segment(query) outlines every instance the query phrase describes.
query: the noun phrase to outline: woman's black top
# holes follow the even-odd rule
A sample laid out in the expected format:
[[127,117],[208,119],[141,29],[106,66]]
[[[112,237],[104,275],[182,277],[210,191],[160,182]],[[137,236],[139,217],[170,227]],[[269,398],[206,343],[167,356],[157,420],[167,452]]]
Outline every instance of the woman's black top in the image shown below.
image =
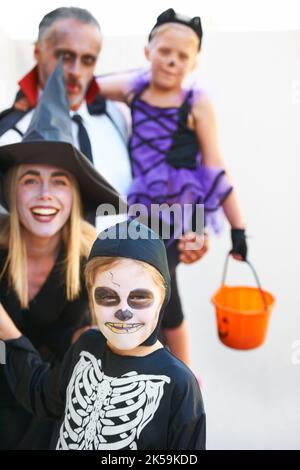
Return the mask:
[[[8,278],[6,273],[0,282],[0,301],[20,331],[29,338],[44,360],[48,361],[52,366],[61,360],[71,343],[72,335],[77,329],[90,323],[87,295],[82,277],[81,283],[82,287],[80,295],[75,301],[67,301],[63,264],[65,249],[61,247],[54,266],[37,295],[30,301],[28,309],[22,309],[18,298],[15,292],[8,284]],[[5,377],[3,368],[0,364],[0,449],[43,449],[48,447],[49,437],[52,433],[53,421],[37,419],[21,406],[17,402],[10,390]],[[2,271],[7,255],[7,250],[0,250],[0,274]]]

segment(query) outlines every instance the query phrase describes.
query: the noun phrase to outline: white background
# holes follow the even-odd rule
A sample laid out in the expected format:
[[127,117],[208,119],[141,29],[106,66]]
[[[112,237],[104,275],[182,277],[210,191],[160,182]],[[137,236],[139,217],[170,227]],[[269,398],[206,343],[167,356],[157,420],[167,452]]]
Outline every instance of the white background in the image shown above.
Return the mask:
[[171,7],[177,11],[192,16],[200,15],[206,30],[226,31],[293,30],[300,28],[299,4],[298,0],[202,0],[197,3],[193,0],[154,0],[142,3],[138,0],[128,0],[124,2],[120,0],[112,0],[108,2],[96,0],[70,1],[45,0],[41,2],[37,0],[28,0],[24,2],[17,0],[11,0],[1,6],[0,27],[10,34],[12,38],[25,39],[35,39],[36,32],[38,23],[43,15],[55,8],[62,6],[78,6],[89,9],[98,19],[105,35],[135,35],[142,35],[150,29],[156,16],[164,10]]
[[[148,2],[110,0],[109,2],[64,2],[64,4],[89,8],[99,20],[106,38],[97,71],[102,72],[136,67],[144,64],[142,49],[147,33],[162,10],[171,6],[180,12],[191,15],[200,15],[203,21],[204,39],[199,68],[195,77],[211,96],[217,112],[220,142],[226,162],[234,180],[248,228],[250,259],[258,270],[263,286],[276,296],[277,302],[273,310],[267,340],[261,348],[251,351],[237,351],[224,347],[217,338],[214,309],[210,302],[211,295],[219,286],[225,255],[230,246],[228,227],[221,238],[211,236],[210,251],[204,260],[192,266],[180,266],[179,271],[180,287],[190,329],[194,368],[200,372],[204,381],[203,393],[207,415],[208,449],[300,449],[300,364],[296,341],[300,341],[299,281],[300,277],[299,241],[300,237],[299,210],[300,102],[300,17],[296,1],[184,1],[170,1]],[[32,65],[32,44],[37,34],[37,25],[43,15],[63,3],[53,1],[35,2],[21,2],[11,1],[1,10],[0,25],[0,108],[10,104],[16,90],[16,82]],[[245,265],[232,261],[229,274],[229,282],[252,284],[252,276]]]

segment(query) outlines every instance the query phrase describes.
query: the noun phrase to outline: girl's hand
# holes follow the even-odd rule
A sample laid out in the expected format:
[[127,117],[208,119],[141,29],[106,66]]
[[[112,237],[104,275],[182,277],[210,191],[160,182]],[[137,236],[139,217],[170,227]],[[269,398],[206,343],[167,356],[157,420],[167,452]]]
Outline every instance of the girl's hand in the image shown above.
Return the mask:
[[22,335],[21,333],[15,325],[11,318],[9,316],[4,308],[0,302],[0,339],[5,340],[17,339],[18,338]]
[[247,245],[246,240],[245,229],[242,229],[232,228],[231,231],[232,246],[232,250],[230,252],[232,255],[236,260],[245,261],[247,257]]
[[186,232],[180,239],[178,244],[179,256],[180,261],[186,264],[190,264],[201,259],[208,250],[208,238],[207,234],[201,235],[201,236],[194,232]]

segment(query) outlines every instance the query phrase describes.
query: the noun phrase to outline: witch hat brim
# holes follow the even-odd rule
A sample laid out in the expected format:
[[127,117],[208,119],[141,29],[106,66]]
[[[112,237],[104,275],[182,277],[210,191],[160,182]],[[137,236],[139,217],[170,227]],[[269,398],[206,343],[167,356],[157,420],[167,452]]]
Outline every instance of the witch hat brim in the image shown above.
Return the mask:
[[0,176],[2,180],[0,187],[0,203],[8,210],[8,203],[5,199],[3,184],[5,174],[11,166],[21,164],[44,164],[65,169],[74,175],[79,185],[83,206],[85,213],[95,212],[98,206],[104,203],[113,205],[117,213],[126,212],[126,204],[119,196],[117,192],[93,166],[83,153],[73,146],[71,122],[69,111],[69,105],[66,92],[63,74],[62,59],[60,59],[54,71],[48,80],[42,95],[34,112],[29,127],[21,142],[0,147]]
[[[21,164],[43,164],[63,168],[72,174],[76,179],[78,183],[84,211],[89,213],[96,212],[98,206],[104,203],[113,205],[117,212],[125,212],[126,205],[117,192],[93,166],[85,156],[70,143],[50,141],[48,142],[40,141],[42,142],[25,142],[8,145],[0,147],[0,171],[3,179],[5,174],[10,167]],[[0,193],[0,203],[7,209],[9,209],[3,190]]]

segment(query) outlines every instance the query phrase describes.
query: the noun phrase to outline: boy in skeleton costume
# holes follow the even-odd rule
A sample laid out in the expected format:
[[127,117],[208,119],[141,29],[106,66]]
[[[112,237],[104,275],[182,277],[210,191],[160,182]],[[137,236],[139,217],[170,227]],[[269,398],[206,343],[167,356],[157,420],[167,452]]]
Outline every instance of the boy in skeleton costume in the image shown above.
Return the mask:
[[136,221],[127,221],[118,224],[101,233],[93,245],[86,268],[85,275],[91,310],[99,330],[92,329],[80,337],[67,353],[61,366],[51,369],[42,360],[27,338],[23,338],[0,304],[0,337],[6,341],[7,349],[6,373],[11,387],[18,400],[28,409],[37,415],[51,417],[59,421],[50,446],[57,449],[100,450],[150,449],[196,450],[205,448],[205,415],[199,386],[191,371],[180,361],[162,346],[157,337],[164,309],[170,297],[170,281],[164,244],[151,230]]

